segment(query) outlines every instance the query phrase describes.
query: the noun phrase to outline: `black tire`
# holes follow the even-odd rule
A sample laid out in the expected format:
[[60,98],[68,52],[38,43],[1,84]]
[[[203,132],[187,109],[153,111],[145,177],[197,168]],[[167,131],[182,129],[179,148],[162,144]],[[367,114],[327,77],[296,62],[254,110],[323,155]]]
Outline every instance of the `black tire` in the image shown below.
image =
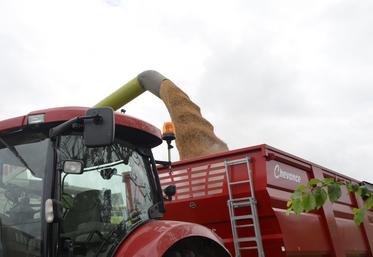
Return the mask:
[[179,249],[181,250],[176,250],[171,252],[166,255],[163,256],[165,257],[210,257],[208,256],[207,256],[199,254],[192,250],[186,249]]
[[225,249],[215,242],[209,239],[196,237],[192,237],[190,238],[184,239],[174,244],[162,257],[230,257],[229,253],[227,253]]

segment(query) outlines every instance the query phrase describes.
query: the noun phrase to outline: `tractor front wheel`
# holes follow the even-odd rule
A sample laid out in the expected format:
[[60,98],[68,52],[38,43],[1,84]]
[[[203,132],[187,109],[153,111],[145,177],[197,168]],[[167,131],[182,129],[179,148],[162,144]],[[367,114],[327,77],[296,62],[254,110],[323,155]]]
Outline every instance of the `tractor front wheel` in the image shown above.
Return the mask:
[[201,237],[191,237],[182,240],[173,245],[162,257],[230,257],[229,253],[225,250],[222,246],[210,239],[205,238]]

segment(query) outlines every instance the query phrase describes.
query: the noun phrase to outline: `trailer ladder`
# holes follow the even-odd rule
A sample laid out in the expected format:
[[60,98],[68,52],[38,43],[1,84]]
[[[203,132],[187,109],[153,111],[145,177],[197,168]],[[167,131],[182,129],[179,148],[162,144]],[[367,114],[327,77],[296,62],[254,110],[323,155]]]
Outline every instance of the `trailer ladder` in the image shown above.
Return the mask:
[[[235,257],[241,257],[245,251],[252,250],[256,250],[258,254],[258,257],[264,257],[264,253],[262,243],[258,217],[252,177],[252,173],[250,163],[250,157],[229,161],[225,161],[225,166],[227,182],[228,194],[229,198],[227,202],[230,217],[235,254]],[[246,165],[247,174],[246,177],[238,176],[233,167],[237,165]],[[244,191],[246,195],[243,197],[235,198],[235,191],[238,186],[245,187]],[[248,230],[253,227],[254,236],[247,236]]]

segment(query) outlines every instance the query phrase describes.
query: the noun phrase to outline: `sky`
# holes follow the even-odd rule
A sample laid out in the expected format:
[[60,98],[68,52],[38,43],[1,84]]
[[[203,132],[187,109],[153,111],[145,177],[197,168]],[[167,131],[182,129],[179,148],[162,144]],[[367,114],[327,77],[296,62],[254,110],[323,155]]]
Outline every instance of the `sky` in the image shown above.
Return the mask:
[[[354,178],[373,182],[373,170],[369,159],[373,157],[373,32],[373,2],[366,0],[318,0],[310,1],[288,0],[267,0],[259,1],[237,0],[224,1],[216,0],[164,1],[136,0],[66,0],[62,1],[38,0],[0,0],[0,120],[24,114],[34,110],[60,106],[92,106],[144,70],[152,69],[158,71],[173,81],[201,107],[202,113],[214,126],[216,134],[233,149],[265,143]],[[164,122],[170,119],[166,109],[161,101],[149,93],[145,93],[124,107],[129,115],[143,119],[160,128]],[[166,159],[166,145],[155,148],[156,159]]]

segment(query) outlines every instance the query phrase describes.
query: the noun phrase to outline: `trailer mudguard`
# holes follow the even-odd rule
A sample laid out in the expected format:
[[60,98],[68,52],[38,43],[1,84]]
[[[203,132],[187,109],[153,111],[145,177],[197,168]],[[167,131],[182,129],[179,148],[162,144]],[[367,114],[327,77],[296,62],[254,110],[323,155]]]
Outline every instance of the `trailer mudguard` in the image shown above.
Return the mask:
[[[221,239],[216,234],[206,227],[197,224],[175,221],[164,221],[154,220],[139,227],[120,245],[114,257],[149,257],[174,256],[168,254],[179,246],[183,247],[183,242],[191,242],[195,245],[198,243],[205,242],[212,246],[213,252],[210,254],[205,254],[200,256],[213,257],[229,257],[231,256],[228,251],[224,246]],[[201,249],[201,251],[205,251],[207,249]]]

